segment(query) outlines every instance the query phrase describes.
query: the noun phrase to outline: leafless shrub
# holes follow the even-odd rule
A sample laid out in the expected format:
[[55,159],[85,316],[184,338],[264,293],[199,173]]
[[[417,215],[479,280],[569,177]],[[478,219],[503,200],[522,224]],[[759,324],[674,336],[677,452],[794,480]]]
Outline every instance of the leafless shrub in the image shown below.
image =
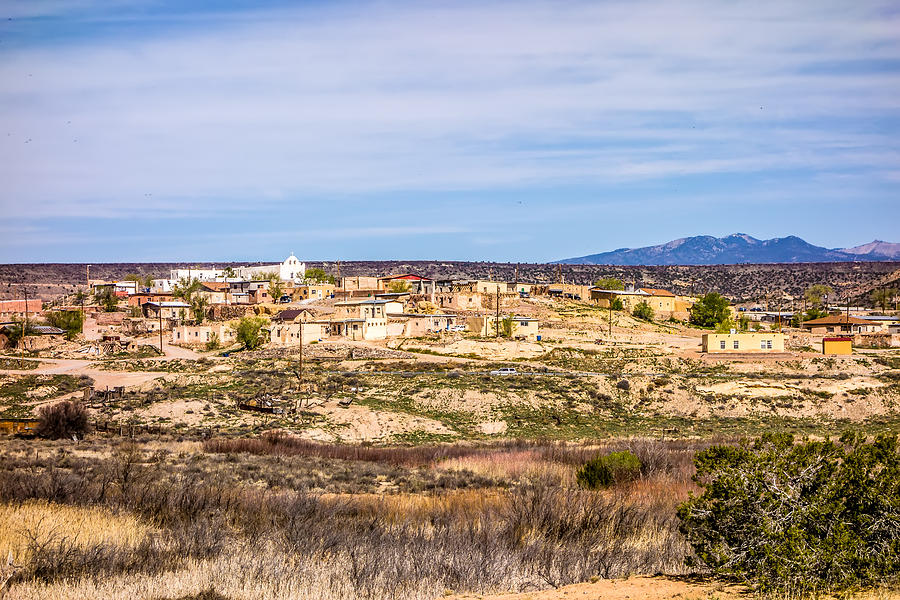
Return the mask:
[[82,435],[88,431],[88,415],[87,410],[80,402],[62,401],[52,405],[42,407],[39,411],[39,424],[35,433],[41,437],[55,439]]

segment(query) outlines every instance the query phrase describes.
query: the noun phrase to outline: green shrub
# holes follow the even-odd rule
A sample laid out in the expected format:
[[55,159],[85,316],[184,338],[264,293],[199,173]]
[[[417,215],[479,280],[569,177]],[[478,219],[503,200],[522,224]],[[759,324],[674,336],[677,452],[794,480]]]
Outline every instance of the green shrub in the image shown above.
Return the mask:
[[614,298],[611,303],[611,309],[613,310],[620,311],[624,310],[624,305],[621,299],[619,298]]
[[640,475],[641,463],[637,456],[629,451],[622,451],[595,458],[581,466],[576,473],[576,480],[579,486],[588,489],[598,489],[636,479]]
[[634,317],[644,320],[648,321],[652,321],[654,316],[654,312],[652,308],[646,301],[642,301],[635,306],[632,313]]
[[681,528],[700,560],[720,574],[735,576],[756,586],[760,593],[797,597],[846,592],[857,588],[897,583],[900,570],[900,457],[897,436],[882,435],[868,443],[862,435],[847,432],[839,442],[805,440],[797,445],[789,434],[769,434],[741,447],[716,446],[696,454],[696,482],[705,487],[701,496],[692,497],[678,508]]

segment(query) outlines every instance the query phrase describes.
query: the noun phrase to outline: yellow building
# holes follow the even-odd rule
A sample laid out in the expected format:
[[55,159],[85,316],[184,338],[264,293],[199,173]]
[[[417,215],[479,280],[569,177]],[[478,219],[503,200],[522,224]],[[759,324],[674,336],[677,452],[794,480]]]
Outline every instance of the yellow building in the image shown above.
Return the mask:
[[702,352],[707,353],[777,353],[784,352],[784,334],[771,332],[734,332],[730,333],[716,333],[702,334]]
[[319,300],[331,297],[335,294],[335,288],[334,284],[326,283],[314,283],[316,284],[297,285],[293,291],[293,298],[297,300],[319,299]]
[[848,337],[827,337],[823,339],[823,354],[830,355],[848,355],[852,354],[852,338]]

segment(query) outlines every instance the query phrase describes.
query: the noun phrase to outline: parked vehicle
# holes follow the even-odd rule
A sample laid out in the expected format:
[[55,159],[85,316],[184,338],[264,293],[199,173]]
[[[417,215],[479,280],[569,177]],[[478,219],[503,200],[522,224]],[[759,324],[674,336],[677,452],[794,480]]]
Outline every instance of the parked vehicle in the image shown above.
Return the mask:
[[491,376],[503,376],[516,375],[517,373],[516,368],[501,368],[490,372]]
[[466,330],[466,326],[464,325],[452,325],[448,327],[448,331],[455,332],[462,332]]
[[287,295],[282,295],[279,299],[279,303],[286,304],[292,302],[292,300],[291,296]]

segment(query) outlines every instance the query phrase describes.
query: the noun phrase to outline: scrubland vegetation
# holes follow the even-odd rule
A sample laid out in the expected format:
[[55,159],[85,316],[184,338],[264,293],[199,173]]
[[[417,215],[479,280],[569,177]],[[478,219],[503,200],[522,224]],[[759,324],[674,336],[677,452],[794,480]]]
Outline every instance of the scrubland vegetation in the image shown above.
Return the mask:
[[[761,592],[795,596],[814,592],[895,583],[898,552],[897,471],[897,439],[884,437],[873,446],[851,436],[840,442],[792,448],[790,438],[767,438],[747,447],[735,440],[667,441],[639,439],[578,444],[536,441],[384,447],[315,443],[273,431],[257,438],[187,440],[146,438],[126,443],[95,437],[86,442],[14,441],[3,444],[0,460],[0,552],[11,551],[16,568],[7,597],[53,599],[95,597],[174,599],[200,593],[227,598],[433,598],[452,592],[525,591],[630,574],[724,573],[756,586]],[[857,514],[846,549],[838,539],[817,538],[835,515],[845,518]],[[734,475],[744,467],[769,491],[768,504],[754,513],[755,492]],[[611,474],[596,485],[585,485],[583,464],[593,461],[609,468]],[[795,576],[789,564],[793,552],[815,560]],[[875,498],[859,487],[869,477],[881,482]],[[802,509],[807,519],[785,525],[786,510]],[[814,577],[830,559],[840,577]],[[861,503],[834,508],[838,492]]]
[[581,490],[574,481],[574,468],[609,447],[542,443],[513,443],[488,446],[434,446],[414,448],[362,448],[313,444],[279,436],[255,440],[212,440],[205,442],[148,441],[122,445],[100,439],[82,443],[72,453],[61,442],[9,443],[3,449],[0,491],[6,523],[0,550],[12,549],[17,566],[9,598],[70,598],[105,595],[113,589],[119,598],[176,597],[212,587],[226,597],[243,598],[251,588],[255,598],[430,598],[449,591],[527,590],[631,573],[685,573],[690,549],[679,530],[674,508],[690,488],[692,443],[626,442],[645,464],[640,479],[600,492]]

